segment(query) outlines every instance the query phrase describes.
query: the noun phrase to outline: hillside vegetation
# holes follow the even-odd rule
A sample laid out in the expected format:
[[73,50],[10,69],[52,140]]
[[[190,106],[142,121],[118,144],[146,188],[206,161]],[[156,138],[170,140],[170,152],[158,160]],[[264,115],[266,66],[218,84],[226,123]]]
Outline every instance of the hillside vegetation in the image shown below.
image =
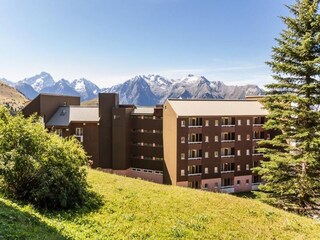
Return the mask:
[[12,107],[13,110],[17,111],[21,109],[27,104],[29,100],[21,93],[14,88],[0,81],[0,106],[6,105],[10,107]]
[[81,101],[81,105],[84,106],[95,106],[99,105],[98,100],[98,98],[95,98],[90,100],[82,102]]
[[224,194],[212,193],[196,190],[177,187],[160,185],[144,181],[108,174],[90,169],[88,178],[95,191],[104,195],[105,205],[95,212],[88,213],[84,212],[55,213],[48,214],[40,213],[29,206],[22,206],[4,198],[0,198],[0,239],[14,238],[31,239],[171,239],[313,239],[319,239],[320,225],[313,220],[279,210],[252,199],[246,199]]

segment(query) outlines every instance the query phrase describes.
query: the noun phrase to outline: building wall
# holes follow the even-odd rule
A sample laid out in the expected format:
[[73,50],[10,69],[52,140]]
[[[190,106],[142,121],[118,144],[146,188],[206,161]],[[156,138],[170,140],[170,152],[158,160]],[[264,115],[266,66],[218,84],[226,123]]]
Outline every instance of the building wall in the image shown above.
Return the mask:
[[[92,167],[97,168],[95,167],[99,167],[99,127],[98,123],[71,123],[69,127],[65,128],[61,128],[59,129],[62,129],[62,137],[66,137],[71,136],[76,134],[76,128],[83,128],[83,140],[82,144],[85,150],[86,151],[90,161],[92,161]],[[55,128],[54,131],[55,131],[59,128]]]
[[163,171],[163,166],[164,162],[163,160],[163,156],[162,119],[162,111],[156,108],[154,114],[150,114],[148,115],[144,114],[131,116],[131,147],[130,151],[131,165],[133,167],[143,168],[156,170]]
[[180,124],[174,111],[168,101],[165,102],[163,113],[163,140],[164,148],[163,146],[164,156],[164,183],[169,184],[176,185],[177,181],[177,161],[178,157],[177,152],[177,125]]
[[[218,190],[229,191],[251,191],[252,179],[252,168],[264,157],[260,154],[253,154],[253,148],[258,146],[258,141],[253,140],[253,131],[264,131],[264,139],[266,139],[269,132],[263,130],[262,125],[253,123],[253,116],[223,116],[234,118],[234,123],[227,126],[222,126],[222,116],[201,116],[202,122],[202,126],[189,126],[189,120],[191,117],[178,117],[176,144],[177,146],[176,171],[177,175],[176,182],[198,182],[203,189],[207,182],[209,190],[217,190],[210,187],[213,186],[212,179],[220,179]],[[188,138],[189,134],[202,134],[202,141],[195,143],[189,143]],[[188,159],[188,151],[193,149],[202,152],[201,157]],[[227,157],[221,157],[221,148],[234,148],[234,153]],[[201,173],[197,174],[188,174],[188,166],[201,166]],[[234,140],[228,141],[222,141],[222,132],[234,134]],[[234,164],[234,168],[229,171],[222,171],[221,164]],[[220,186],[225,179],[231,179],[230,188]],[[247,178],[249,176],[249,184],[244,183],[243,177]],[[238,179],[240,179],[241,185],[235,186]],[[185,154],[185,160],[180,159],[181,154]],[[181,121],[185,121],[185,126],[181,126]],[[251,139],[246,139],[248,134]],[[219,172],[214,172],[216,167]],[[218,126],[215,125],[216,121],[218,121]],[[169,171],[173,171],[173,166]],[[182,177],[182,171],[185,171]],[[214,152],[218,153],[217,157]],[[166,158],[166,163],[169,161]],[[170,168],[170,165],[166,165]]]
[[23,109],[22,112],[26,117],[30,116],[32,114],[36,113],[44,118],[44,122],[46,123],[52,116],[60,106],[76,105],[80,105],[80,97],[71,96],[55,95],[40,94]]
[[112,114],[113,118],[112,119],[112,168],[116,170],[119,169],[126,169],[130,167],[130,151],[131,141],[130,137],[131,131],[131,126],[130,115],[133,109],[134,108],[112,108]]
[[99,167],[104,168],[112,168],[112,150],[113,146],[112,139],[112,108],[118,107],[119,103],[118,99],[118,95],[116,94],[99,93],[99,115],[100,119],[99,134]]

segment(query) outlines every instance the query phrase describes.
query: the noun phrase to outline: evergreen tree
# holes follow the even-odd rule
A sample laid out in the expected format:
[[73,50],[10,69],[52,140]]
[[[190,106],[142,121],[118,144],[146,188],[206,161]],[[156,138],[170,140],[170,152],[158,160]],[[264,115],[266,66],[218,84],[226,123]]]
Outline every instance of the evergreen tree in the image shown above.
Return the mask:
[[319,0],[297,0],[295,4],[287,7],[293,15],[289,17],[281,17],[286,27],[277,39],[277,46],[273,48],[272,60],[266,63],[271,67],[275,83],[267,85],[267,95],[263,102],[269,113],[265,129],[274,131],[280,134],[270,140],[265,140],[260,143],[260,150],[269,161],[262,161],[260,168],[255,168],[266,182],[259,188],[263,191],[259,196],[264,196],[267,201],[281,207],[302,211],[319,207],[320,187],[320,83],[320,19],[318,11]]

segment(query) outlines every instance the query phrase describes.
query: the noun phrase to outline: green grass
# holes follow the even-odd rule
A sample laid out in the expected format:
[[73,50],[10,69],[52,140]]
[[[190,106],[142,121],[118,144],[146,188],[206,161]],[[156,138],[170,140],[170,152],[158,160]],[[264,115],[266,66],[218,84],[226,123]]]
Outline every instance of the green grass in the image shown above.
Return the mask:
[[104,195],[105,205],[97,211],[88,213],[80,213],[70,212],[66,213],[42,214],[35,210],[30,206],[22,206],[4,198],[0,198],[0,239],[61,239],[65,238],[74,239],[214,239],[320,239],[320,225],[313,220],[276,209],[253,199],[247,199],[230,195],[211,193],[202,191],[155,184],[140,180],[132,179],[90,170],[89,175],[89,180],[95,190]]

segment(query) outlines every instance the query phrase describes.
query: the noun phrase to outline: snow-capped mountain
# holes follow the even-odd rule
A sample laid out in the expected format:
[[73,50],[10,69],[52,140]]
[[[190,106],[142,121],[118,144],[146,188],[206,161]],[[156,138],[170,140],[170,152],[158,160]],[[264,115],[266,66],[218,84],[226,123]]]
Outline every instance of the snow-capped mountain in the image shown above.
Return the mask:
[[57,82],[52,86],[46,87],[41,90],[40,93],[46,93],[57,94],[73,96],[80,96],[80,95],[72,86],[69,81],[65,80],[66,79],[61,79],[61,80]]
[[14,87],[29,99],[34,99],[39,93],[32,88],[33,87],[28,84],[23,82],[19,82],[15,84]]
[[242,99],[249,95],[261,95],[265,92],[256,85],[234,86],[227,85],[220,81],[211,81],[203,76],[197,76],[190,74],[183,78],[174,80],[166,78],[162,76],[154,74],[146,75],[139,75],[128,80],[123,83],[115,85],[111,87],[101,89],[96,85],[90,81],[84,78],[77,79],[71,82],[63,79],[57,82],[54,81],[50,74],[43,72],[32,77],[27,78],[17,83],[13,83],[5,79],[2,81],[7,81],[14,85],[16,88],[31,100],[36,97],[38,93],[43,93],[62,94],[76,96],[80,96],[82,101],[89,100],[97,98],[99,92],[114,92],[119,93],[120,103],[125,104],[130,104],[150,106],[164,103],[167,98],[198,98],[221,99]]
[[81,79],[77,79],[72,82],[71,85],[74,89],[76,91],[80,94],[81,98],[81,101],[89,100],[97,97],[98,93],[100,92],[100,88],[96,85],[90,81],[84,78],[79,78]]
[[119,93],[120,101],[122,103],[129,103],[139,105],[152,105],[164,103],[167,98],[182,98],[186,99],[190,98],[207,99],[243,99],[248,95],[261,95],[265,92],[256,85],[234,86],[229,86],[219,81],[210,81],[202,76],[195,76],[190,74],[186,77],[175,80],[170,80],[158,75],[139,75],[121,84],[116,85],[109,88],[101,89],[102,92],[115,92]]
[[55,83],[55,82],[50,74],[45,72],[41,72],[41,73],[29,78],[25,78],[25,79],[21,81],[24,83],[30,84],[28,85],[32,86],[35,91],[39,92],[43,89],[54,85]]
[[134,104],[139,103],[139,105],[147,106],[150,105],[154,105],[158,103],[159,99],[152,91],[149,84],[143,76],[137,76],[133,78],[129,80],[128,80],[122,84],[119,84],[110,88],[105,89],[102,91],[107,92],[114,92],[119,93],[120,98],[120,102],[124,104]]
[[167,98],[197,98],[201,99],[203,98],[216,99],[220,99],[222,98],[219,93],[214,89],[211,87],[211,83],[209,80],[202,76],[195,76],[191,74],[190,73],[187,77],[180,79],[177,80],[172,86],[170,90],[170,92],[168,96],[163,96],[163,101]]

